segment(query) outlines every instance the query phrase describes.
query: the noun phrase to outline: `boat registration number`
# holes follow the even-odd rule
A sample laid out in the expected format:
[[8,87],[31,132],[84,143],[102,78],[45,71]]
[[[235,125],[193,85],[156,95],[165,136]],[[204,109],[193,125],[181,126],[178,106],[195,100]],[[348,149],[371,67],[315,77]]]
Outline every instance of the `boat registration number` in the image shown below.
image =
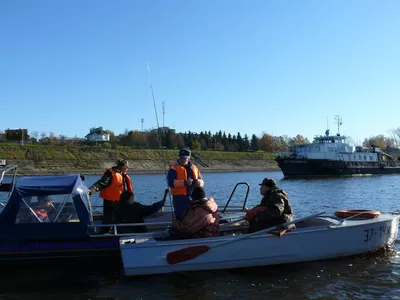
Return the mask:
[[383,225],[378,228],[372,228],[364,230],[364,242],[368,242],[372,240],[374,237],[378,237],[381,238],[390,233],[390,227],[391,226]]

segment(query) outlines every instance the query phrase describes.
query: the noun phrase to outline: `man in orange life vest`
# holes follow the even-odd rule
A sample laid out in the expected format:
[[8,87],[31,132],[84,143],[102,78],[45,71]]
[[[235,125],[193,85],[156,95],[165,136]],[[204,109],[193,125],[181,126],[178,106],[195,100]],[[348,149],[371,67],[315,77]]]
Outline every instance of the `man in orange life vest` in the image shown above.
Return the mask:
[[46,195],[46,196],[37,196],[38,202],[33,205],[32,206],[32,207],[34,214],[31,211],[31,217],[32,222],[38,222],[38,221],[42,223],[53,222],[55,217],[56,213],[54,206],[52,205],[50,196]]
[[174,211],[175,216],[178,220],[182,220],[185,213],[189,205],[190,201],[190,197],[194,187],[204,187],[204,182],[201,176],[200,172],[197,167],[190,162],[191,151],[186,149],[181,149],[178,154],[179,158],[175,164],[171,165],[167,175],[168,184],[170,188],[170,192],[173,197],[173,201]]
[[[131,180],[127,173],[126,174],[129,165],[127,160],[119,160],[116,166],[106,169],[101,179],[96,182],[88,189],[89,195],[93,194],[98,191],[100,191],[100,197],[103,198],[103,213],[102,224],[111,224],[114,211],[120,198],[121,193],[124,191],[128,191],[133,193],[133,190]],[[107,232],[108,228],[103,228],[102,232]]]

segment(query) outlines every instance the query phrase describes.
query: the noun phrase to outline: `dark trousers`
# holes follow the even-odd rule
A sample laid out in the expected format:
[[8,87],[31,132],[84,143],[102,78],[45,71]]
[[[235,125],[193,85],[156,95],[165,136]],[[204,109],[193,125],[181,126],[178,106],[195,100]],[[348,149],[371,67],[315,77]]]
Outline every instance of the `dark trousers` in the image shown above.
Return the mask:
[[[114,211],[117,206],[117,202],[103,199],[103,211],[102,224],[112,224],[113,222],[113,215]],[[101,233],[107,233],[111,231],[112,233],[112,227],[102,227],[101,229]]]

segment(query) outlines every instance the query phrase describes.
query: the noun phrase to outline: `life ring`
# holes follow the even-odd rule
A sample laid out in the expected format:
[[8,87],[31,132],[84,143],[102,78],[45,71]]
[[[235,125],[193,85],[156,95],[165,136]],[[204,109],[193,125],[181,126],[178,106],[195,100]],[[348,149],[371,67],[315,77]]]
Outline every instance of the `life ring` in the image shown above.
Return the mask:
[[342,218],[356,217],[365,218],[376,218],[380,216],[380,211],[374,210],[339,210],[335,212],[335,214],[336,216]]

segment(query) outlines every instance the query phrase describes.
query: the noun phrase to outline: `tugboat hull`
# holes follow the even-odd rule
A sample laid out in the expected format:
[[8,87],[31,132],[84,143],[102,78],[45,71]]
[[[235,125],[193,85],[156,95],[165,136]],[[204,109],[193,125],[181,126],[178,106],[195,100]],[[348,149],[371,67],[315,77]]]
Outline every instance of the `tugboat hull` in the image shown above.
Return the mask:
[[382,163],[374,162],[366,163],[360,162],[356,163],[341,161],[337,161],[322,159],[304,159],[282,158],[278,157],[276,160],[283,173],[285,178],[308,177],[328,177],[360,175],[369,175],[392,174],[400,174],[400,162],[392,162]]

